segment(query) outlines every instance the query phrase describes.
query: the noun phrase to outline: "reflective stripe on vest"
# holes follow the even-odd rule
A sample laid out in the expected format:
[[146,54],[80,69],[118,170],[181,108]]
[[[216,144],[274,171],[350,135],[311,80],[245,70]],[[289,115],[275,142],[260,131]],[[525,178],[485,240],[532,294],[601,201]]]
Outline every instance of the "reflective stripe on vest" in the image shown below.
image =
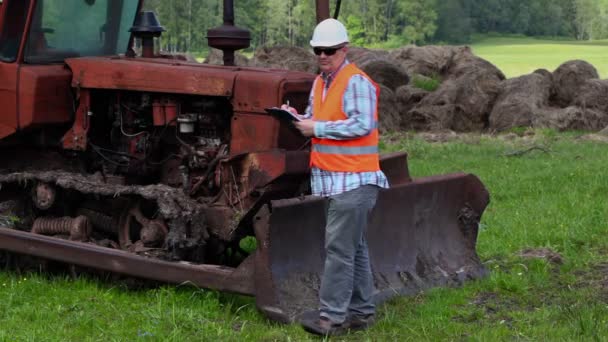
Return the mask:
[[322,145],[318,144],[313,146],[313,151],[328,154],[356,155],[365,154],[369,154],[378,153],[378,147],[376,146],[351,147],[342,146]]
[[[367,172],[380,170],[378,152],[378,131],[377,127],[378,115],[376,102],[372,126],[370,134],[354,139],[340,140],[313,138],[310,162],[311,165],[327,171],[348,172]],[[340,70],[327,91],[325,99],[323,99],[323,90],[326,84],[319,75],[313,90],[313,120],[318,121],[329,121],[344,120],[348,118],[343,107],[343,100],[350,78],[355,75],[360,75],[366,78],[375,88],[377,101],[379,98],[379,87],[362,71],[353,64],[348,64]]]

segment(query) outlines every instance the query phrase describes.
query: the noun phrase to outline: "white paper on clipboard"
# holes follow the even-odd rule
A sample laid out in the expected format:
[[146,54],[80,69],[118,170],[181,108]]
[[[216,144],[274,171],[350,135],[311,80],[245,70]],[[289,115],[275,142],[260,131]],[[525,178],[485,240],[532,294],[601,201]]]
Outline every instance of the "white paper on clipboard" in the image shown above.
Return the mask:
[[297,115],[296,115],[289,111],[276,107],[273,107],[269,108],[265,108],[265,110],[269,113],[274,115],[280,118],[281,119],[291,121],[302,121],[302,119]]

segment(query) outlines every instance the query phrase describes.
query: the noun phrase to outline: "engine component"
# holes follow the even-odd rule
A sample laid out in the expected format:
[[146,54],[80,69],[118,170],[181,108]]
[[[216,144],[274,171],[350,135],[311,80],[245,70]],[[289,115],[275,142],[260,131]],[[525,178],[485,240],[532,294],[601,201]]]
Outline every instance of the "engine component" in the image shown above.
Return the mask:
[[79,208],[77,212],[80,215],[87,217],[91,223],[94,229],[102,231],[109,234],[116,235],[118,231],[117,227],[116,222],[112,217],[97,211],[85,208]]
[[118,233],[120,246],[124,249],[128,249],[134,244],[131,239],[132,236],[138,236],[138,240],[134,243],[139,243],[146,247],[159,247],[164,242],[168,232],[167,226],[162,219],[151,220],[145,217],[138,205],[126,208],[120,220]]
[[83,216],[79,216],[75,218],[68,217],[54,218],[37,218],[34,222],[32,228],[32,233],[44,235],[69,235],[69,239],[75,241],[86,241],[89,239],[92,229],[87,217]]
[[154,126],[175,125],[175,121],[177,117],[178,109],[178,104],[168,99],[156,99],[153,103],[153,122]]
[[196,114],[181,114],[177,119],[178,124],[179,122],[179,129],[180,133],[186,134],[193,133],[194,131],[196,120],[197,122]]
[[49,209],[54,204],[56,196],[56,192],[55,188],[51,185],[43,182],[39,182],[36,186],[34,191],[32,195],[34,204],[38,209],[45,210]]

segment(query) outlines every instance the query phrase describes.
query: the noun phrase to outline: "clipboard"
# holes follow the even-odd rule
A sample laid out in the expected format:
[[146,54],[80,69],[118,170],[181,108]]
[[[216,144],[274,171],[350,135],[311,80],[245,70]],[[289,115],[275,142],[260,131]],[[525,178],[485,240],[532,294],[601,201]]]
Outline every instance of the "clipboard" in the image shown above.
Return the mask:
[[270,113],[270,114],[274,115],[283,120],[286,120],[291,122],[296,121],[302,121],[302,119],[296,115],[289,111],[276,107],[272,107],[270,108],[265,108],[266,112]]

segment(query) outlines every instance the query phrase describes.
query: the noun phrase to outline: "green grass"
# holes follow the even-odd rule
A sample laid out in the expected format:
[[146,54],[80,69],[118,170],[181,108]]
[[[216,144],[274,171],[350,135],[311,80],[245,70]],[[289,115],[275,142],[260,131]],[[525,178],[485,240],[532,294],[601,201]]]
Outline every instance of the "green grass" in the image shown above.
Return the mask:
[[475,54],[493,63],[509,78],[531,73],[535,70],[542,68],[553,71],[560,65],[568,60],[581,59],[587,61],[596,67],[601,78],[608,78],[608,40],[594,41],[575,41],[538,39],[526,37],[502,37],[480,36],[471,46]]
[[[559,133],[548,130],[538,130],[533,138],[525,136],[510,141],[473,134],[445,144],[429,143],[411,134],[386,135],[382,144],[385,151],[407,150],[410,156],[410,170],[415,177],[463,171],[477,174],[491,193],[491,202],[483,216],[477,250],[491,274],[485,279],[468,283],[462,288],[436,289],[410,297],[397,298],[379,308],[379,323],[371,329],[334,340],[379,341],[428,341],[451,340],[490,341],[530,340],[535,341],[608,341],[608,200],[608,178],[605,171],[608,162],[607,145],[578,139],[578,133]],[[85,340],[216,341],[291,341],[314,340],[296,325],[281,325],[269,322],[255,310],[253,299],[183,286],[136,290],[129,290],[117,283],[96,281],[91,278],[48,277],[4,271],[0,273],[0,341],[80,341]],[[564,263],[556,264],[543,259],[526,259],[517,255],[522,249],[546,247],[561,255]],[[513,157],[513,151],[528,151]],[[533,145],[543,148],[529,150]]]
[[432,75],[431,77],[427,77],[418,75],[413,75],[411,82],[415,88],[422,89],[431,92],[435,91],[441,84],[441,78],[437,75]]

